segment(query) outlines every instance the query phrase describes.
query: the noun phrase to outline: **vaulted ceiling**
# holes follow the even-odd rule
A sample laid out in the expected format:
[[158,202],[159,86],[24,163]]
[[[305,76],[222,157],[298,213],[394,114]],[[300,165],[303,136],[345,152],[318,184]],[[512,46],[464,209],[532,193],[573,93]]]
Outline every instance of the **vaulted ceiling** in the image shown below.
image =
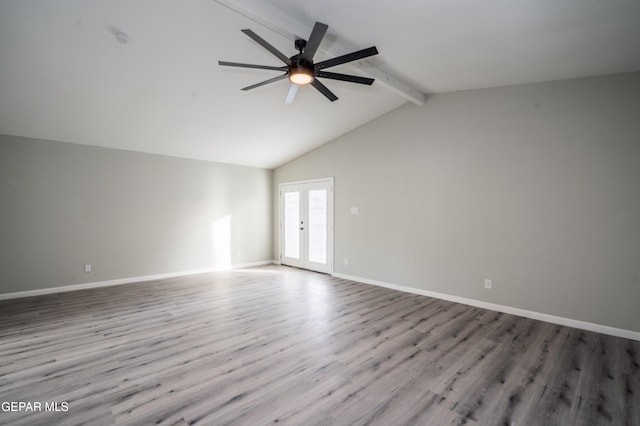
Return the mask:
[[[1,0],[0,5],[0,133],[267,168],[274,168],[407,102],[422,103],[428,94],[625,72],[640,70],[640,3],[636,0],[401,0],[397,1],[331,0]],[[249,27],[287,55],[296,54],[292,41],[297,37],[307,37],[316,20],[330,25],[316,58],[321,59],[376,45],[381,54],[359,64],[339,66],[331,70],[377,78],[372,87],[331,80],[323,81],[340,99],[332,103],[310,87],[301,87],[293,104],[283,104],[290,85],[286,80],[246,92],[239,89],[277,75],[273,71],[225,68],[216,63],[221,60],[281,66],[279,60],[239,31]]]

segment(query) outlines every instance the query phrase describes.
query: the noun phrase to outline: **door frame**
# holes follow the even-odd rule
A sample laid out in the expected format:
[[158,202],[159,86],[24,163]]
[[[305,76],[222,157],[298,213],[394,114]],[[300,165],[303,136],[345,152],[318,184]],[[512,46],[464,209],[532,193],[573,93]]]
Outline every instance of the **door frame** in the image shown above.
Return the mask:
[[[284,233],[284,229],[283,222],[284,218],[283,205],[283,186],[296,185],[302,185],[320,183],[328,184],[329,190],[327,200],[328,217],[327,218],[328,223],[327,236],[327,256],[328,270],[324,273],[333,274],[334,261],[333,257],[334,247],[334,177],[316,179],[286,182],[279,183],[278,190],[278,230],[279,244],[278,263],[282,264],[283,255]],[[306,255],[307,247],[301,247],[302,253]],[[306,200],[306,193],[302,198]],[[304,268],[304,263],[303,266],[295,266]]]

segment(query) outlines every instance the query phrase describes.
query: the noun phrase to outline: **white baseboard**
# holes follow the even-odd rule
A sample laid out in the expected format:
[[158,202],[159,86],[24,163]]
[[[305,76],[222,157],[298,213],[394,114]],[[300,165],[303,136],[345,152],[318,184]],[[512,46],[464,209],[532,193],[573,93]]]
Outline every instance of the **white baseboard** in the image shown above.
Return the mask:
[[270,264],[274,264],[271,260],[232,265],[231,267],[215,267],[175,272],[151,275],[133,277],[111,280],[70,285],[40,289],[0,294],[0,300],[4,300],[42,295],[59,293],[71,291],[112,286],[145,281],[164,279],[204,273],[261,266]]
[[415,288],[354,276],[338,273],[333,273],[334,277],[387,288],[410,293],[431,297],[481,308],[515,315],[561,325],[629,339],[633,340],[640,341],[640,332],[612,327],[578,320],[546,314],[482,301]]

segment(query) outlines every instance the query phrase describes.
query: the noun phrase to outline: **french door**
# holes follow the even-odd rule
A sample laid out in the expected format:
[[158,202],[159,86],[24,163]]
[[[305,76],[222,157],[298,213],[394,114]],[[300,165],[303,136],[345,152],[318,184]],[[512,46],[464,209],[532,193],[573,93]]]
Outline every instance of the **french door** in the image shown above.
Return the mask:
[[293,266],[325,273],[333,273],[333,179],[280,184],[280,260],[282,264]]

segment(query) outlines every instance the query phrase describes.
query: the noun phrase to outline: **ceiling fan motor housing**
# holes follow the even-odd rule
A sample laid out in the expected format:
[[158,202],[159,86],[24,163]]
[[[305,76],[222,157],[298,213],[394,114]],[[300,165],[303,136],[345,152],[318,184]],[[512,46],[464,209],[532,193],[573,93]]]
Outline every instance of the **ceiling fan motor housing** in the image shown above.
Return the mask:
[[315,78],[315,72],[313,62],[304,60],[303,58],[293,56],[292,59],[292,63],[289,69],[289,77],[291,82],[295,84],[308,84],[312,82]]

